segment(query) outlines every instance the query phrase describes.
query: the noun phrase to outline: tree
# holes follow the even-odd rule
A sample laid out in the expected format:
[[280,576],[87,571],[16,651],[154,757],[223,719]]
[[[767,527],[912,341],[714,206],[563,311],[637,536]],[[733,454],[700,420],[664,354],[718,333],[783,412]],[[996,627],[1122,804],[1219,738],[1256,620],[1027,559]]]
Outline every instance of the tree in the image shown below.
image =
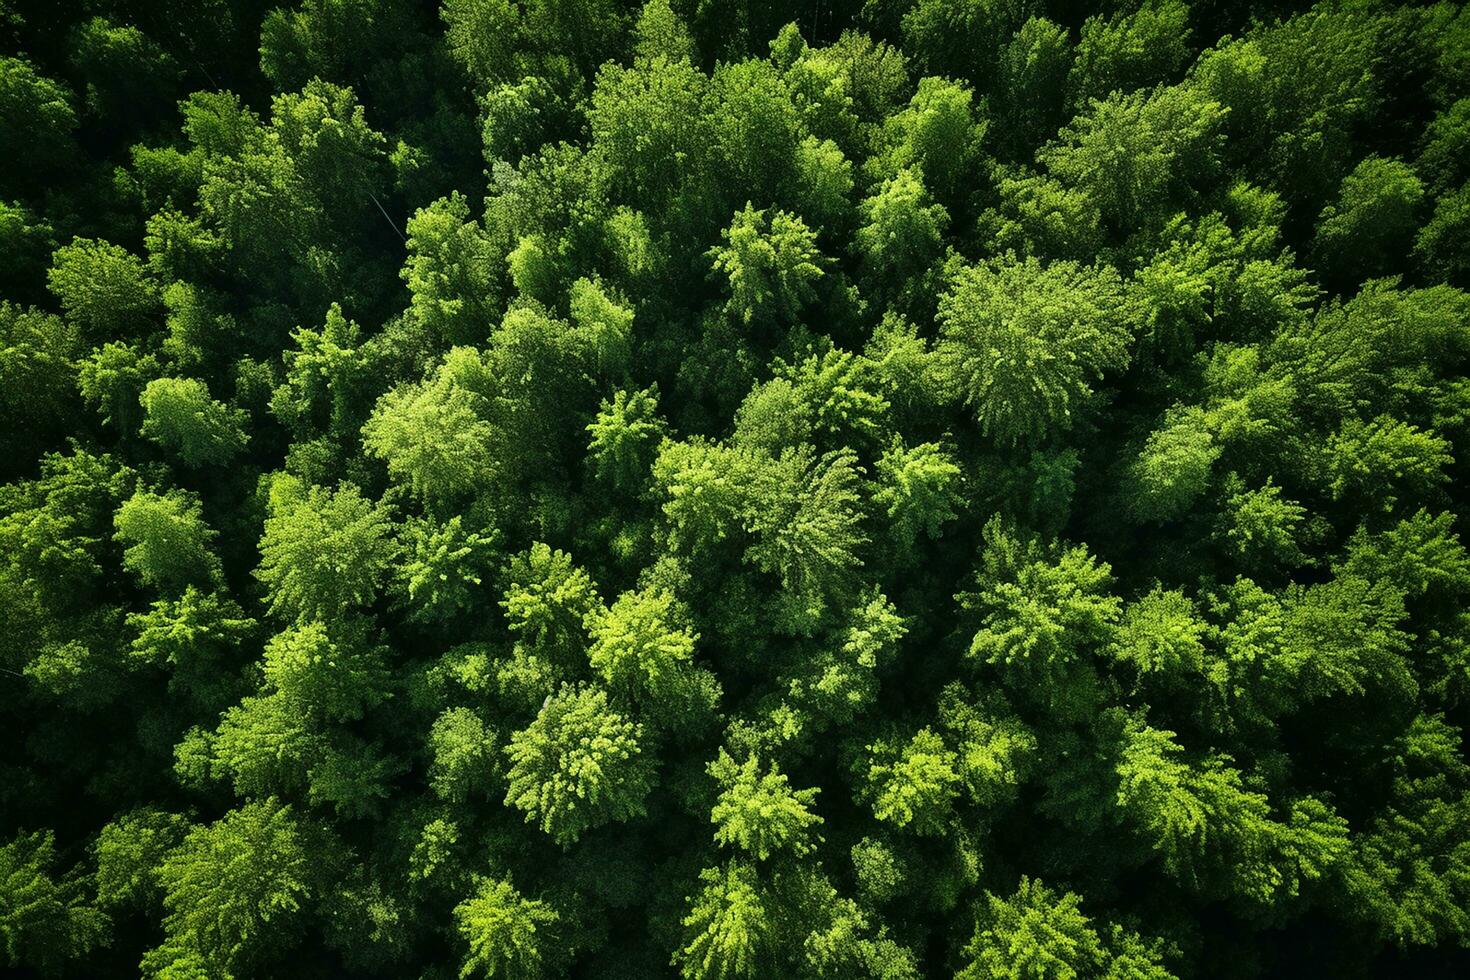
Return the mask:
[[611,294],[599,280],[581,278],[571,284],[567,299],[577,341],[598,375],[607,378],[621,378],[629,367],[634,311]]
[[[1197,239],[1186,243],[1177,239],[1136,272],[1128,287],[1131,299],[1136,308],[1135,315],[1143,328],[1140,343],[1141,360],[1168,365],[1193,352],[1201,335],[1205,333],[1217,305],[1212,299],[1222,285],[1215,267],[1219,261],[1218,248]],[[1216,237],[1213,226],[1205,235]],[[1177,230],[1184,231],[1181,221]]]
[[1025,159],[1038,146],[1054,135],[1062,122],[1068,87],[1068,72],[1073,64],[1073,51],[1067,29],[1043,17],[1031,17],[999,52],[993,133],[1010,159]]
[[1414,168],[1424,179],[1429,188],[1444,193],[1452,190],[1470,177],[1470,168],[1465,161],[1466,150],[1470,150],[1470,98],[1461,98],[1435,116],[1426,128],[1422,140],[1422,149]]
[[861,975],[888,977],[894,980],[910,980],[919,976],[917,959],[911,950],[887,936],[884,927],[873,928],[868,915],[851,899],[838,897],[835,889],[818,875],[803,875],[806,894],[801,897],[823,908],[828,913],[807,936],[804,945],[806,964],[820,976],[852,975],[852,971],[860,971]]
[[1294,895],[1303,878],[1317,878],[1343,855],[1347,826],[1328,806],[1310,798],[1295,805],[1286,823],[1273,820],[1266,796],[1247,788],[1228,757],[1208,756],[1195,765],[1185,759],[1172,734],[1129,721],[1117,767],[1119,782],[1116,803],[1162,857],[1166,870],[1191,888],[1236,895],[1265,905],[1279,889]]
[[[157,281],[190,287],[189,283],[204,282],[219,274],[225,243],[198,218],[183,213],[170,204],[165,205],[146,222],[144,239],[148,270]],[[155,182],[165,186],[142,192],[169,201],[187,198],[192,192],[198,178],[197,172],[191,172],[199,162],[197,155],[188,158],[174,150],[175,155],[157,163],[160,173],[148,175],[150,184]]]
[[502,768],[499,749],[493,734],[470,708],[460,707],[446,710],[436,718],[428,736],[428,745],[433,754],[429,777],[433,792],[442,799],[453,802],[461,802],[488,794],[500,777]]
[[537,541],[527,552],[512,557],[508,568],[507,583],[501,605],[505,611],[509,627],[531,651],[554,662],[566,662],[581,655],[586,645],[584,625],[600,605],[595,584],[584,570],[574,565],[569,555]]
[[[571,324],[553,317],[529,302],[510,310],[492,336],[482,392],[495,399],[496,419],[504,449],[497,445],[494,460],[507,481],[537,482],[575,456],[588,420],[595,413],[602,382],[618,383],[624,378],[631,320],[629,311],[615,303],[592,302],[574,311],[582,318]],[[569,300],[582,293],[574,283]],[[581,297],[603,292],[597,287]]]
[[1462,283],[1470,282],[1470,180],[1459,189],[1443,196],[1437,201],[1430,221],[1419,231],[1414,250],[1426,268],[1435,274],[1453,282]]
[[1189,24],[1190,12],[1188,5],[1180,0],[1147,0],[1137,10],[1130,13],[1118,12],[1107,18],[1099,14],[1088,17],[1083,24],[1068,82],[1072,104],[1081,108],[1094,99],[1104,99],[1117,90],[1126,94],[1160,80],[1173,81],[1194,57]]
[[239,697],[241,680],[236,669],[240,649],[255,633],[257,625],[227,593],[217,587],[200,588],[188,584],[178,596],[156,599],[145,612],[127,614],[126,625],[133,636],[127,652],[135,664],[170,670],[170,686],[215,711]]
[[594,150],[605,167],[610,187],[636,207],[648,209],[662,221],[670,219],[663,212],[672,197],[701,176],[710,158],[711,124],[701,109],[709,79],[687,62],[656,59],[635,63],[630,69],[610,63],[598,71],[587,114]]
[[183,282],[174,282],[164,289],[162,295],[166,316],[167,335],[159,346],[181,368],[199,369],[214,366],[215,358],[211,351],[232,348],[237,342],[237,325],[233,315],[221,311],[222,300],[211,291]]
[[1394,741],[1391,755],[1392,789],[1389,803],[1375,818],[1369,831],[1355,840],[1345,873],[1347,892],[1358,904],[1358,915],[1369,927],[1403,947],[1421,946],[1449,940],[1462,943],[1470,927],[1463,903],[1466,867],[1470,865],[1470,852],[1464,835],[1467,769],[1458,749],[1462,735],[1440,717],[1416,717]]
[[146,125],[169,106],[180,73],[174,59],[136,27],[118,24],[104,17],[95,17],[76,27],[71,40],[72,64],[87,80],[85,100],[89,112],[113,125]]
[[870,757],[866,773],[867,790],[875,818],[901,828],[910,828],[917,834],[935,836],[945,833],[953,814],[952,807],[960,777],[955,770],[956,756],[935,732],[925,727],[905,743],[889,739],[867,746]]
[[1470,580],[1470,557],[1453,528],[1453,516],[1447,512],[1435,514],[1420,510],[1379,534],[1370,534],[1366,527],[1360,527],[1348,544],[1342,562],[1334,569],[1339,576],[1356,577],[1365,581],[1386,581],[1408,596],[1459,592]]
[[997,51],[1004,40],[1015,35],[1031,11],[1026,3],[991,3],[984,0],[962,0],[958,3],[949,3],[944,0],[919,0],[902,14],[901,27],[906,48],[927,74],[942,74],[971,79],[976,85],[988,88],[997,59]]
[[8,432],[0,441],[0,446],[21,458],[33,458],[37,448],[46,443],[57,429],[74,419],[75,394],[80,387],[76,359],[80,350],[76,333],[59,318],[33,309],[25,309],[0,301],[0,408],[12,418],[25,421],[24,431]]
[[760,0],[0,0],[0,593],[0,973],[205,980],[350,976],[802,978],[1069,977],[1146,980],[1225,973],[1452,974],[1470,940],[1470,557],[1461,513],[1470,430],[1470,11],[1455,2],[1191,3],[1186,0],[861,0],[789,5]]
[[77,382],[83,399],[99,413],[103,422],[121,432],[130,434],[138,430],[142,422],[142,395],[146,386],[163,373],[155,355],[141,352],[136,346],[109,342],[93,349],[89,357],[78,365]]
[[348,611],[373,601],[400,551],[386,508],[365,499],[354,485],[344,484],[334,490],[306,485],[283,473],[270,482],[268,494],[268,513],[260,541],[261,563],[256,574],[269,590],[269,608],[273,614],[299,621],[333,621]]
[[647,482],[655,454],[668,429],[658,414],[658,386],[654,385],[647,389],[631,391],[621,389],[603,401],[596,418],[586,427],[589,433],[588,462],[598,479],[619,490],[627,492],[638,490]]
[[402,536],[408,556],[397,568],[402,602],[410,611],[410,618],[430,623],[447,621],[458,615],[475,612],[486,587],[496,555],[499,538],[494,528],[478,529],[465,526],[463,515],[457,515],[442,523],[429,519],[410,519]]
[[337,722],[360,719],[365,711],[389,697],[385,689],[387,678],[382,649],[357,630],[340,629],[332,636],[321,622],[305,622],[289,626],[270,640],[265,647],[263,670],[266,682],[312,717]]
[[800,118],[781,73],[766,60],[745,59],[717,65],[711,75],[708,113],[714,144],[714,175],[744,189],[749,199],[773,200],[789,183],[802,139]]
[[733,860],[722,868],[707,868],[699,874],[705,888],[692,898],[690,910],[683,920],[687,943],[675,954],[673,962],[680,967],[681,975],[692,980],[721,980],[759,975],[766,958],[773,926],[762,895],[755,869],[748,863]]
[[1293,566],[1305,563],[1307,559],[1300,545],[1300,537],[1307,510],[1296,502],[1282,496],[1281,489],[1269,480],[1259,490],[1247,490],[1239,477],[1231,474],[1235,478],[1226,482],[1227,497],[1217,532],[1229,549],[1249,566]]
[[1401,493],[1421,499],[1447,478],[1444,470],[1451,462],[1448,444],[1438,436],[1385,415],[1367,422],[1350,418],[1332,438],[1327,448],[1328,467],[1332,477],[1331,492],[1338,499],[1357,496],[1380,501],[1386,510],[1392,507]]
[[6,57],[0,60],[0,136],[7,146],[14,147],[20,155],[5,172],[7,197],[19,190],[36,190],[36,175],[54,173],[72,162],[77,152],[73,136],[77,123],[72,94],[63,84],[41,75],[31,61],[24,58]]
[[526,813],[526,823],[535,823],[562,847],[569,847],[591,829],[645,813],[645,797],[656,781],[652,762],[644,752],[642,727],[611,708],[606,693],[596,687],[564,685],[546,701],[531,726],[514,734],[505,750],[511,762],[506,803]]
[[259,69],[280,91],[301,88],[314,77],[342,80],[359,75],[376,58],[386,53],[385,48],[411,28],[392,5],[379,2],[342,3],[331,0],[307,0],[299,9],[277,8],[267,13],[260,29]]
[[1320,11],[1261,26],[1246,36],[1218,46],[1202,56],[1192,74],[1205,94],[1229,111],[1227,126],[1234,159],[1242,162],[1243,168],[1305,202],[1323,203],[1353,157],[1352,127],[1371,117],[1380,100],[1373,73],[1365,69],[1379,34],[1367,18],[1355,12]]
[[799,858],[814,851],[811,828],[823,820],[809,809],[820,791],[814,788],[795,790],[790,787],[787,776],[774,764],[764,768],[756,755],[752,754],[739,764],[722,749],[708,767],[708,773],[721,785],[721,794],[711,812],[711,821],[717,825],[715,841],[723,846],[735,846],[756,860],[765,861],[775,853],[788,851]]
[[183,491],[171,490],[161,495],[140,489],[119,508],[115,517],[116,539],[127,546],[123,555],[123,564],[147,585],[164,587],[206,584],[217,580],[220,572],[218,559],[210,552],[211,543],[217,535],[202,519],[200,501]]
[[117,245],[101,240],[77,238],[55,251],[48,275],[48,286],[59,301],[66,315],[82,336],[94,342],[129,339],[144,333],[159,309],[160,296],[139,258]]
[[1314,700],[1374,690],[1380,698],[1411,698],[1414,684],[1402,659],[1406,638],[1398,627],[1404,616],[1404,595],[1386,583],[1373,583],[1347,574],[1310,586],[1292,585],[1279,597],[1266,592],[1249,579],[1239,579],[1225,594],[1232,615],[1222,632],[1227,659],[1232,662],[1231,672],[1237,679],[1235,713],[1262,721],[1293,711]]
[[320,329],[301,327],[292,334],[297,349],[282,352],[287,372],[284,383],[275,388],[270,401],[271,412],[283,423],[302,436],[324,431],[346,438],[359,421],[365,408],[368,365],[358,324],[344,316],[340,306],[333,302]]
[[994,264],[961,267],[951,277],[948,290],[939,298],[941,342],[937,352],[950,382],[974,414],[982,432],[1003,443],[1033,442],[1052,432],[1069,428],[1093,391],[1091,384],[1107,372],[1127,366],[1129,331],[1122,304],[1121,282],[1109,267],[1084,267],[1063,260],[1045,265],[1033,258],[1018,260],[1011,255]]
[[[482,138],[484,160],[491,166],[513,166],[571,125],[570,108],[561,95],[546,78],[532,74],[514,83],[506,82],[494,87],[484,96]],[[450,198],[437,201],[422,210],[428,228],[466,236],[471,255],[478,259],[489,241],[474,234],[474,223],[453,224],[451,212],[460,210],[452,193]],[[451,252],[443,256],[451,263],[444,271],[478,272],[478,264],[460,262]],[[426,240],[426,244],[451,241],[436,234]],[[469,217],[465,207],[461,220]],[[429,269],[440,268],[436,260]],[[487,265],[483,271],[493,271]]]
[[961,192],[987,130],[987,124],[976,120],[972,105],[974,94],[969,85],[943,78],[926,77],[920,80],[916,92],[904,110],[889,117],[884,124],[890,149],[878,163],[896,173],[905,168],[915,168],[941,203],[953,209],[964,202]]
[[832,140],[808,135],[796,146],[790,194],[795,207],[815,226],[823,228],[845,228],[851,225],[853,217],[854,164]]
[[271,127],[278,143],[290,159],[294,173],[324,210],[327,221],[351,228],[350,221],[370,215],[370,196],[386,182],[386,139],[367,124],[365,112],[351,88],[312,78],[297,92],[273,97]]
[[1101,940],[1080,908],[1080,897],[1071,891],[1059,896],[1040,881],[1022,876],[1015,895],[1005,899],[987,891],[984,910],[974,936],[965,951],[970,963],[959,977],[1066,978],[1092,974],[1106,962]]
[[1205,412],[1197,407],[1174,406],[1165,414],[1163,425],[1149,434],[1141,450],[1130,466],[1126,485],[1127,505],[1137,519],[1146,522],[1165,522],[1186,513],[1206,490],[1211,474],[1211,468],[1221,452]]
[[490,448],[497,435],[493,426],[483,416],[488,409],[486,396],[479,390],[487,381],[480,353],[470,348],[454,348],[428,381],[398,387],[383,396],[362,431],[365,450],[386,461],[391,475],[406,482],[427,503],[461,498],[482,489],[493,473]]
[[889,404],[885,396],[883,380],[870,359],[836,348],[791,362],[779,358],[773,365],[775,376],[771,381],[752,389],[736,413],[736,428],[732,441],[741,446],[759,447],[773,453],[800,449],[808,442],[823,446],[879,438],[884,430]]
[[175,748],[175,774],[183,784],[197,790],[215,782],[229,780],[238,795],[256,797],[299,793],[308,788],[311,769],[322,757],[323,741],[311,728],[306,707],[278,691],[264,690],[248,695],[221,713],[215,731],[193,728]]
[[830,725],[846,725],[874,706],[879,691],[878,672],[894,660],[899,643],[907,633],[908,625],[891,602],[875,589],[860,598],[847,614],[846,620],[830,643],[831,648],[810,659],[805,669],[789,681],[788,690],[794,701],[813,714],[813,728],[819,730]]
[[41,215],[35,213],[23,203],[0,200],[0,256],[5,260],[6,270],[0,274],[0,286],[5,287],[7,296],[20,297],[33,290],[39,278],[38,272],[46,267],[56,243],[54,226]]
[[408,221],[408,257],[400,273],[412,296],[412,308],[422,324],[444,343],[473,345],[487,337],[498,309],[502,258],[469,215],[469,206],[464,197],[457,192],[418,210]]
[[990,819],[997,810],[1016,801],[1021,787],[1033,773],[1039,760],[1038,737],[1000,701],[990,703],[975,699],[960,683],[952,683],[941,692],[938,707],[940,722],[955,745],[955,769],[970,800],[981,808],[982,820]]
[[168,853],[178,846],[189,829],[189,821],[183,816],[152,808],[141,808],[122,815],[101,829],[92,847],[97,863],[96,881],[99,905],[105,908],[155,906],[162,898],[161,867]]
[[756,459],[755,454],[713,443],[696,436],[689,441],[666,440],[661,444],[652,469],[652,475],[671,549],[684,554],[699,555],[711,553],[725,540],[738,532],[749,493],[746,477]]
[[316,892],[313,866],[322,856],[310,854],[305,834],[292,809],[274,798],[245,804],[211,824],[196,826],[164,859],[160,873],[166,910],[164,943],[144,956],[143,970],[146,975],[166,975],[173,970],[203,970],[230,974],[270,963],[288,950],[301,925],[303,906]]
[[997,667],[1023,691],[1028,687],[1048,698],[1063,698],[1068,690],[1064,682],[1076,664],[1084,663],[1091,648],[1111,640],[1120,609],[1120,600],[1109,592],[1111,568],[1090,555],[1085,547],[1046,546],[1006,528],[997,517],[984,528],[985,545],[976,579],[976,590],[956,596],[962,607],[979,618],[980,626],[971,639],[967,654],[974,660]]
[[877,463],[878,488],[874,495],[874,502],[885,509],[893,537],[905,547],[913,545],[921,531],[931,539],[943,536],[942,526],[957,516],[956,508],[964,504],[956,484],[962,480],[962,470],[938,443],[923,443],[907,449],[897,437]]
[[1070,891],[1060,895],[1040,880],[1022,876],[1014,895],[1004,898],[987,891],[973,938],[964,950],[969,962],[957,976],[966,980],[982,977],[1031,978],[1069,978],[1090,975],[1168,980],[1173,975],[1163,967],[1159,945],[1114,925],[1106,943],[1080,908],[1080,896]]
[[90,905],[84,895],[85,879],[75,867],[56,878],[52,869],[56,862],[55,839],[51,830],[20,834],[0,848],[0,938],[3,942],[6,964],[12,968],[31,968],[49,971],[69,960],[83,955],[103,941],[111,924],[106,914]]
[[70,454],[51,453],[42,457],[38,478],[6,485],[0,489],[0,547],[8,589],[19,589],[37,605],[62,614],[85,610],[102,578],[106,555],[101,543],[110,538],[113,514],[132,489],[136,475],[112,456],[75,449]]
[[1446,316],[1455,317],[1470,299],[1459,290],[1443,287],[1420,290],[1400,290],[1392,280],[1372,280],[1349,301],[1324,303],[1311,318],[1298,317],[1274,339],[1266,355],[1271,363],[1291,368],[1291,385],[1298,393],[1295,411],[1328,428],[1358,424],[1379,413],[1411,415],[1407,404],[1400,408],[1403,391],[1388,383],[1406,354],[1441,369],[1444,334],[1438,326]]
[[454,913],[459,933],[469,943],[469,952],[460,970],[460,978],[480,976],[510,980],[531,980],[544,975],[548,963],[558,960],[554,932],[561,919],[558,911],[543,901],[524,898],[510,881],[485,878],[479,881],[475,893],[455,907]]
[[1113,653],[1120,661],[1128,664],[1141,676],[1158,675],[1168,679],[1197,674],[1204,669],[1206,652],[1204,642],[1209,634],[1207,625],[1200,619],[1193,603],[1184,592],[1157,587],[1124,607]]
[[1330,269],[1337,282],[1350,283],[1394,271],[1410,248],[1420,224],[1419,214],[1424,196],[1423,183],[1410,167],[1401,161],[1368,156],[1342,181],[1337,202],[1322,209],[1312,252],[1320,266]]
[[1116,92],[1073,119],[1036,158],[1065,185],[1085,191],[1101,210],[1102,218],[1121,234],[1168,214],[1167,203],[1187,201],[1192,192],[1204,189],[1216,178],[1227,110],[1194,87],[1184,85],[1127,94]]
[[814,283],[824,275],[823,258],[816,247],[816,236],[799,217],[779,210],[768,218],[766,210],[756,210],[748,202],[744,209],[736,212],[728,228],[721,233],[726,245],[713,247],[708,253],[715,274],[727,279],[730,298],[726,305],[727,312],[746,325],[795,319],[803,305],[815,297]]
[[246,430],[247,415],[243,410],[232,408],[212,399],[208,388],[202,381],[192,378],[158,378],[147,383],[139,397],[144,413],[141,434],[176,454],[188,468],[225,464],[245,448],[250,438]]
[[902,292],[912,279],[929,269],[938,257],[943,234],[949,223],[949,215],[942,205],[931,203],[921,180],[914,170],[907,169],[886,180],[858,206],[866,223],[855,232],[855,241],[871,280],[884,296]]
[[699,636],[688,626],[689,614],[668,591],[657,590],[622,593],[606,610],[595,609],[587,615],[586,626],[591,639],[587,658],[593,670],[600,674],[609,689],[647,707],[655,713],[685,699],[693,667],[693,653]]
[[697,54],[693,40],[683,20],[672,10],[669,0],[649,0],[643,6],[636,23],[634,31],[636,39],[635,52],[637,57],[650,60],[661,57],[670,62],[683,60],[693,62]]
[[591,76],[601,64],[622,53],[632,15],[624,5],[608,0],[531,0],[525,6],[525,23],[527,34],[532,39],[565,38],[556,44],[554,54],[548,52],[548,58],[568,59],[584,77]]
[[863,515],[858,491],[860,471],[852,450],[834,452],[819,459],[809,449],[789,451],[758,475],[758,490],[745,521],[759,539],[747,552],[747,559],[765,571],[779,574],[782,584],[811,609],[818,608],[823,597],[843,594],[859,561],[857,550],[868,541],[860,526]]
[[507,0],[448,0],[441,6],[440,13],[447,25],[446,40],[451,53],[475,87],[483,91],[494,83],[514,74],[514,45],[520,33],[521,15],[518,7]]

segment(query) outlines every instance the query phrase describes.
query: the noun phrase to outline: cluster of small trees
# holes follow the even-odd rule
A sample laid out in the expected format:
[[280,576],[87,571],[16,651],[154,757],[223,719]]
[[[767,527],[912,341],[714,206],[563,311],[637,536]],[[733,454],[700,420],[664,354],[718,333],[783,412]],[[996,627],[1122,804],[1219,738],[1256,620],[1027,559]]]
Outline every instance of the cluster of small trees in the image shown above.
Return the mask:
[[801,11],[752,0],[301,0],[101,0],[60,11],[39,0],[2,0],[0,41],[0,718],[0,965],[65,976],[784,977],[1137,977],[1450,972],[1470,945],[1470,560],[1459,527],[1470,401],[1470,8],[1366,0],[1254,6],[1127,0],[1092,11],[1040,0],[835,0]]

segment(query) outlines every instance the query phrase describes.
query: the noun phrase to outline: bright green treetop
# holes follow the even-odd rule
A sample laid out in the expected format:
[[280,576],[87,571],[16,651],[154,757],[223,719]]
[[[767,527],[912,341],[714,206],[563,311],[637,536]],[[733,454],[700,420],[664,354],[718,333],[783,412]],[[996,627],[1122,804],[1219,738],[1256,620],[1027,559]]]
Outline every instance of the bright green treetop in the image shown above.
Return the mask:
[[1130,338],[1117,274],[1108,267],[1083,267],[1071,262],[1043,263],[1009,257],[994,264],[963,267],[956,271],[939,303],[941,342],[938,352],[956,392],[973,413],[982,431],[1003,443],[1030,441],[1070,428],[1101,376],[1128,365]]
[[652,763],[644,751],[641,726],[611,709],[605,692],[598,688],[565,686],[548,698],[532,725],[514,734],[505,750],[510,760],[506,803],[524,812],[528,823],[534,822],[557,843],[568,847],[590,829],[645,813],[645,798],[655,781]]

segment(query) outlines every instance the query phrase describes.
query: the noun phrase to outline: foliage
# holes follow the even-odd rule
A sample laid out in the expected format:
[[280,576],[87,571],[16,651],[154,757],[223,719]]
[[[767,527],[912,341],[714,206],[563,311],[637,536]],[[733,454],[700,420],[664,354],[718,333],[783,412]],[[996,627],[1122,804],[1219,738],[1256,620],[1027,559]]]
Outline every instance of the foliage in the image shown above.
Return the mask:
[[1171,975],[1162,967],[1156,945],[1147,943],[1115,926],[1111,937],[1116,949],[1109,949],[1080,908],[1080,897],[1071,891],[1061,896],[1038,880],[1022,877],[1014,895],[1006,898],[986,892],[986,907],[979,918],[973,939],[965,952],[970,961],[959,977],[1027,977],[1066,978],[1090,975],[1149,978],[1163,978]]
[[52,870],[56,860],[54,835],[49,830],[20,835],[0,849],[0,936],[3,940],[7,966],[54,969],[68,959],[82,955],[105,938],[109,925],[108,916],[88,903],[83,892],[84,880],[75,868],[57,878]]
[[166,855],[180,844],[189,827],[189,821],[183,816],[151,808],[142,808],[122,815],[99,831],[94,848],[97,864],[97,884],[98,904],[104,908],[133,906],[154,907],[162,896],[161,867]]
[[245,447],[249,436],[244,430],[245,412],[233,409],[211,398],[207,387],[195,378],[160,378],[148,382],[139,397],[145,415],[140,431],[146,437],[175,453],[186,467],[226,464]]
[[748,205],[743,210],[736,212],[729,227],[721,234],[726,244],[709,251],[714,273],[727,279],[730,295],[726,310],[748,326],[753,320],[794,319],[804,304],[815,296],[813,283],[824,274],[814,235],[799,217],[780,210],[770,217]]
[[767,860],[775,851],[788,850],[802,857],[814,850],[808,840],[808,829],[822,820],[808,809],[820,791],[815,789],[791,790],[786,776],[774,767],[763,772],[759,759],[754,754],[738,765],[723,749],[718,758],[709,765],[709,773],[723,786],[720,798],[711,811],[711,820],[718,825],[714,839],[724,846],[735,846],[760,860]]
[[147,974],[165,975],[182,968],[231,973],[272,958],[285,948],[294,921],[313,892],[312,858],[308,854],[292,808],[272,799],[244,805],[212,824],[195,827],[164,859],[159,875],[164,888],[165,942],[145,958],[143,968]]
[[491,475],[489,453],[494,430],[478,411],[484,397],[475,390],[476,377],[482,370],[477,352],[467,348],[454,348],[431,382],[395,388],[383,397],[362,431],[365,449],[386,461],[390,475],[406,481],[415,493],[429,501],[466,495],[485,483]]
[[197,584],[209,581],[217,572],[216,561],[208,548],[216,533],[203,522],[199,502],[177,490],[161,495],[140,490],[122,504],[115,517],[116,539],[127,546],[123,554],[123,565],[147,585],[162,586]]
[[97,342],[134,336],[142,331],[158,304],[157,288],[148,278],[141,260],[121,247],[105,241],[78,239],[56,250],[47,278],[48,286],[58,299],[64,312],[82,334]]
[[1011,256],[997,263],[962,267],[953,274],[938,306],[942,330],[939,350],[949,381],[975,417],[981,431],[1006,444],[1035,440],[1055,430],[1068,428],[1093,391],[1092,384],[1107,372],[1127,366],[1129,337],[1117,274],[1107,267],[1083,267],[1064,261],[1043,265],[1034,258],[1018,260]]
[[269,488],[268,512],[260,545],[261,562],[257,575],[270,591],[270,612],[299,620],[332,620],[352,607],[370,601],[399,552],[385,508],[367,499],[350,483],[335,490],[305,486],[290,476],[281,476]]
[[674,955],[684,977],[699,980],[754,976],[758,974],[772,926],[760,892],[754,868],[747,863],[733,862],[722,868],[707,868],[699,875],[705,886],[694,899],[683,923],[689,941]]
[[545,948],[556,940],[547,934],[556,927],[560,918],[557,912],[543,901],[524,899],[509,881],[484,879],[473,894],[455,907],[454,912],[459,931],[471,947],[459,974],[463,978],[482,976],[514,980],[544,976],[544,961],[554,959],[554,950]]
[[643,977],[736,978],[1460,976],[1470,940],[1470,560],[1464,523],[1470,388],[1470,13],[1460,3],[918,0],[778,4],[748,0],[220,0],[60,3],[0,0],[0,719],[0,971],[63,977]]
[[1358,282],[1390,270],[1396,257],[1409,247],[1413,236],[1420,224],[1419,214],[1424,194],[1422,182],[1410,167],[1400,161],[1368,157],[1343,179],[1337,202],[1323,208],[1313,246],[1318,263],[1340,281]]
[[569,847],[589,829],[644,813],[644,798],[654,783],[653,769],[644,751],[641,726],[610,709],[606,694],[598,688],[564,686],[547,700],[532,725],[513,735],[505,750],[510,760],[506,803],[515,806],[559,844]]

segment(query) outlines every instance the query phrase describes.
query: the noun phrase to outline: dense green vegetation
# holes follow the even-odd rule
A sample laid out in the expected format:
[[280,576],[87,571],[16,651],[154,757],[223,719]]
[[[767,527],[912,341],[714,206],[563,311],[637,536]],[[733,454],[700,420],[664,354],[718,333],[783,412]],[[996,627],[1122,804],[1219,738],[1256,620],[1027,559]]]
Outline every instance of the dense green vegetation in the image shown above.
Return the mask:
[[442,0],[0,0],[0,970],[75,977],[743,978],[1445,976],[1470,973],[1470,554],[1462,543],[1470,422],[1470,9],[1453,3],[986,0]]

